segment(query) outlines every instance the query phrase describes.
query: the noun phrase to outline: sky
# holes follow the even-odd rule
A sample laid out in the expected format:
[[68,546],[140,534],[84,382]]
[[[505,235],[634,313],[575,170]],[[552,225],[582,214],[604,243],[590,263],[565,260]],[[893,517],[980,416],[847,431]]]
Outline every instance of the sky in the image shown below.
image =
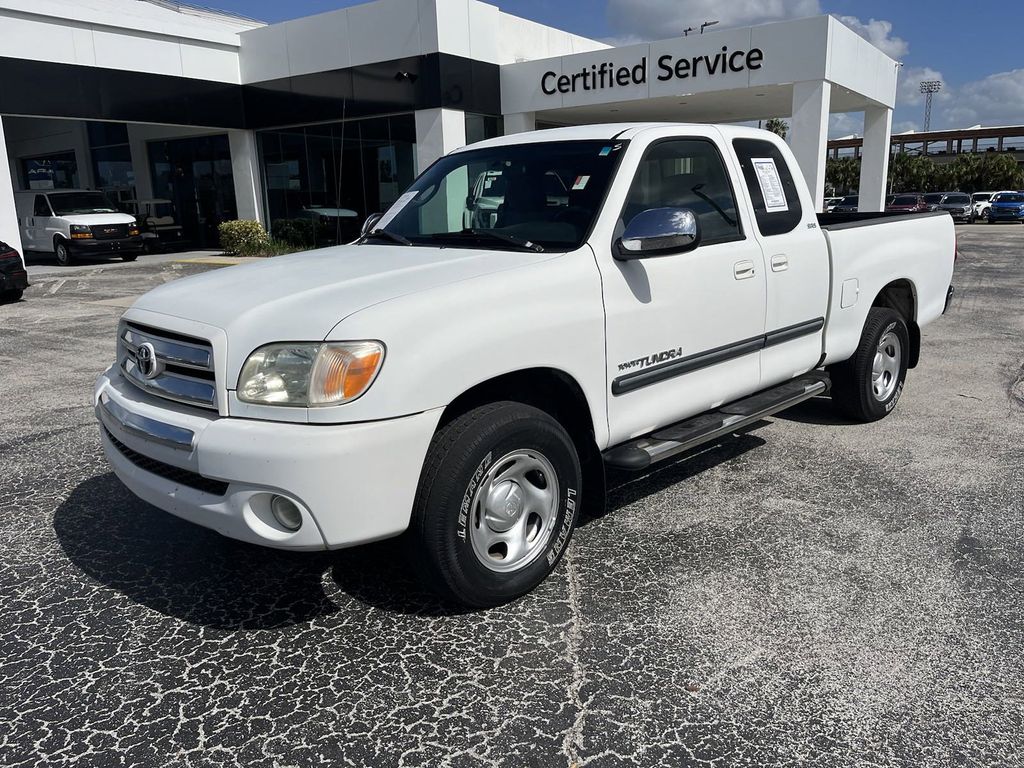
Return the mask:
[[[892,131],[920,130],[923,120],[923,98],[917,88],[921,80],[943,80],[944,88],[934,97],[931,129],[962,128],[978,124],[993,125],[1024,124],[1024,62],[1020,13],[998,20],[990,3],[955,0],[488,0],[506,12],[607,42],[622,43],[665,38],[689,26],[698,27],[705,20],[720,20],[717,29],[831,13],[902,63]],[[208,5],[269,22],[310,15],[356,4],[365,0],[237,0],[205,0]],[[832,137],[862,132],[862,115],[832,115],[830,130]]]

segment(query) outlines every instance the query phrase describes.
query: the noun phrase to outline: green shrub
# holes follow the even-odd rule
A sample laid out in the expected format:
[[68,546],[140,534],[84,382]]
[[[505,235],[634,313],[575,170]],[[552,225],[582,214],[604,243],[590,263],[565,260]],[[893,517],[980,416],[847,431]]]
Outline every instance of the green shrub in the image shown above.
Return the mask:
[[249,220],[232,220],[221,223],[218,228],[219,239],[221,248],[226,252],[243,256],[257,256],[267,249],[270,243],[270,238],[260,222]]

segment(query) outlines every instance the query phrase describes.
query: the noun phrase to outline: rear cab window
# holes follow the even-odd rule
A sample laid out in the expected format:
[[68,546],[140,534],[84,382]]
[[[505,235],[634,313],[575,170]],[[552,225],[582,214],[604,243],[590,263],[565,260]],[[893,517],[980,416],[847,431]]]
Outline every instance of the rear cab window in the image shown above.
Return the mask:
[[[789,166],[778,147],[772,142],[759,139],[734,139],[733,147],[740,162],[747,189],[754,208],[756,224],[762,236],[780,235],[793,231],[802,220],[803,214],[798,189]],[[856,198],[846,198],[842,204],[856,204]]]

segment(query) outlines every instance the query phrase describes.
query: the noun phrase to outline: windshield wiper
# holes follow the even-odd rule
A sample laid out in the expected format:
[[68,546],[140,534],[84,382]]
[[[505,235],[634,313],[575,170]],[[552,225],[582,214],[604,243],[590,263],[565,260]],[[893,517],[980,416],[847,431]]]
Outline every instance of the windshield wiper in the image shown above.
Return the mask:
[[383,229],[378,228],[371,231],[360,237],[357,243],[360,244],[371,238],[377,238],[389,240],[395,243],[407,246],[413,245],[410,240],[399,234]]
[[479,229],[469,228],[459,232],[439,233],[433,235],[434,238],[441,239],[452,237],[476,237],[485,239],[489,238],[509,244],[521,249],[537,252],[545,252],[542,246],[527,239],[489,229]]

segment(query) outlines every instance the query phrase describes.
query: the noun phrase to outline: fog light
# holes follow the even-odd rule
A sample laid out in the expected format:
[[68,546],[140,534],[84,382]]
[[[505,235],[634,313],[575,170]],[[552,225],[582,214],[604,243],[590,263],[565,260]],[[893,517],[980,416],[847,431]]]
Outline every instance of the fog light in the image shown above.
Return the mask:
[[290,531],[296,531],[302,526],[302,515],[300,510],[295,503],[285,497],[274,495],[271,501],[271,510],[275,519],[281,526]]

